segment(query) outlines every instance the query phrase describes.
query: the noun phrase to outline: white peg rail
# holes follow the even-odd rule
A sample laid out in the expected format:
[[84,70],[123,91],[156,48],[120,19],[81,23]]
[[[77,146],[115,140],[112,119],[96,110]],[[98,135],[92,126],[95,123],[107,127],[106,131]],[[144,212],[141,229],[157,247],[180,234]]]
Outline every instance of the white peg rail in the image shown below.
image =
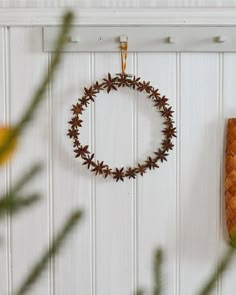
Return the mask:
[[[198,52],[232,52],[236,51],[236,26],[227,27],[205,26],[147,26],[83,26],[74,27],[73,29],[68,37],[68,43],[64,50],[66,52],[115,52],[120,50],[120,38],[124,37],[128,37],[128,50],[132,52],[155,52],[159,51],[168,52],[174,51],[189,52],[197,51]],[[44,47],[44,51],[49,52],[53,51],[54,38],[57,36],[58,27],[45,27],[43,31]]]

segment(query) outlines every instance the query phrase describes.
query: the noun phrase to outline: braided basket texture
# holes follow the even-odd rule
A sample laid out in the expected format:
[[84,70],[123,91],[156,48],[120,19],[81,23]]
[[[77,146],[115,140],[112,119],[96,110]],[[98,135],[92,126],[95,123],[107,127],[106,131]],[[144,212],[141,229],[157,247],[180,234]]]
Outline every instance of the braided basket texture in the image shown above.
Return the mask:
[[226,218],[226,222],[229,235],[231,239],[236,238],[236,118],[232,118],[228,120],[227,131],[226,143],[225,166],[225,202]]

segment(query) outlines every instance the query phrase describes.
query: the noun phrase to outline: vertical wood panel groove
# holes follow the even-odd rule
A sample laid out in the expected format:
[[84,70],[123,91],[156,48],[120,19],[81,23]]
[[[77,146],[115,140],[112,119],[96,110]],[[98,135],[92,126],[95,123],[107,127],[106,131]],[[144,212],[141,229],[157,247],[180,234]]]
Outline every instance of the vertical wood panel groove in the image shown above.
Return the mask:
[[[128,181],[117,183],[107,178],[102,180],[97,177],[96,194],[97,194],[96,215],[96,226],[97,238],[96,242],[97,270],[97,294],[130,294],[133,288],[133,253],[132,249],[133,245],[132,186],[132,182]],[[96,153],[99,158],[107,159],[112,167],[124,165],[126,160],[131,166],[133,160],[132,149],[133,135],[132,124],[133,94],[130,98],[130,93],[125,89],[121,89],[123,95],[113,91],[110,94],[104,93],[103,99],[96,103]],[[120,57],[118,53],[96,53],[96,76],[102,77],[106,71],[117,73],[120,68]],[[127,71],[131,71],[132,67],[129,62]],[[109,143],[105,142],[109,139]],[[119,119],[122,115],[122,120]]]
[[[7,123],[7,115],[6,117],[7,111],[7,106],[6,87],[6,74],[5,59],[6,61],[5,52],[5,45],[6,47],[5,40],[5,27],[3,27],[2,29],[1,27],[2,38],[1,43],[2,41],[2,60],[3,64],[2,71],[3,82],[2,80],[3,88],[3,101],[4,105],[3,110],[3,119],[5,126]],[[7,169],[8,168],[4,167],[4,192],[6,195],[7,191],[7,185],[8,187],[7,180]],[[8,276],[8,271],[7,267],[8,255],[7,249],[6,248],[5,255],[5,263],[4,267],[5,269],[6,279]],[[7,225],[7,215],[5,215],[4,222],[4,233],[7,237],[8,230]],[[4,287],[8,285],[6,280],[6,282],[4,282]]]
[[[52,87],[53,111],[53,151],[54,157],[53,170],[54,174],[53,181],[54,202],[53,206],[54,222],[54,228],[58,231],[66,219],[69,213],[79,207],[84,211],[85,215],[81,224],[76,231],[70,237],[64,250],[55,258],[55,282],[54,291],[56,295],[73,294],[85,294],[91,295],[92,282],[91,279],[92,274],[91,265],[92,254],[91,217],[91,176],[79,160],[73,159],[71,142],[66,136],[68,126],[67,122],[71,116],[70,110],[74,99],[83,91],[83,85],[90,82],[90,53],[76,53],[66,54],[65,52],[60,69],[59,79],[54,80]],[[91,136],[90,104],[87,111],[83,115],[84,124],[80,139],[90,145],[91,140]]]
[[[10,125],[10,119],[11,115],[10,108],[10,28],[5,26],[4,31],[4,82],[4,86],[5,108],[5,123],[6,125]],[[11,218],[9,214],[7,214],[7,290],[8,294],[12,294],[12,244],[11,223]],[[9,161],[6,166],[6,191],[8,192],[10,188],[11,184],[11,167]]]
[[[219,166],[219,195],[220,193],[219,201],[217,197],[217,200],[216,209],[218,212],[219,216],[218,221],[216,226],[217,226],[217,261],[219,264],[220,258],[220,242],[223,237],[221,233],[222,229],[223,221],[223,216],[222,211],[224,207],[224,194],[223,179],[224,175],[223,170],[223,96],[224,86],[223,88],[224,78],[223,74],[224,72],[224,53],[219,53],[219,63],[218,86],[218,157],[220,165]],[[219,277],[217,284],[217,294],[220,295],[222,294],[222,277]]]
[[[218,120],[219,116],[218,95],[219,91],[218,87],[219,53],[181,53],[181,110],[179,113],[181,119],[179,128],[181,129],[180,140],[180,164],[181,168],[180,175],[180,253],[180,294],[189,294],[198,291],[199,287],[210,274],[217,258],[217,224],[219,216],[216,205],[219,198],[219,184],[218,171],[219,167],[218,138]],[[188,280],[189,273],[196,280]],[[216,288],[213,293],[217,294]]]
[[[91,283],[92,281],[91,288],[91,294],[94,295],[96,294],[96,202],[95,198],[96,186],[96,180],[94,176],[92,176],[91,179],[91,187],[90,206],[91,234]],[[92,103],[90,113],[90,142],[92,153],[95,153],[95,105],[96,104]],[[95,53],[90,53],[90,83],[93,83],[94,79],[95,71],[95,63],[94,61],[95,57]]]
[[[138,251],[137,246],[138,248],[138,221],[137,217],[138,207],[137,209],[138,203],[138,190],[137,183],[138,185],[137,179],[133,179],[132,182],[132,220],[133,226],[132,230],[133,234],[132,241],[132,259],[133,263],[132,268],[132,279],[133,293],[136,294],[138,286],[138,280],[137,276],[138,272],[138,259],[137,255]],[[132,139],[133,145],[132,149],[133,159],[133,165],[134,167],[136,162],[137,164],[137,154],[138,140],[137,135],[138,135],[137,131],[138,125],[137,117],[138,115],[137,106],[138,92],[134,97],[133,103],[132,118]],[[133,72],[137,76],[138,67],[137,58],[137,54],[136,51],[133,55]]]
[[[47,95],[48,111],[49,136],[47,165],[48,165],[47,169],[48,173],[48,229],[49,239],[48,243],[50,247],[51,246],[53,241],[54,233],[54,221],[53,223],[54,217],[53,211],[54,206],[53,195],[53,116],[52,93],[52,83],[50,83],[48,87]],[[54,282],[54,270],[55,260],[53,257],[49,265],[49,294],[52,295],[55,293]],[[47,58],[47,65],[48,71],[50,71],[51,55],[52,54],[48,53]]]
[[[222,60],[222,87],[221,91],[222,95],[221,102],[222,103],[221,108],[222,115],[221,120],[221,158],[220,165],[221,177],[221,187],[220,192],[221,196],[220,200],[221,212],[221,218],[222,218],[219,230],[220,236],[220,251],[221,256],[227,251],[228,243],[228,237],[226,225],[225,214],[224,177],[224,158],[226,135],[226,127],[228,118],[235,118],[236,112],[235,94],[236,88],[236,53],[224,53]],[[236,272],[235,265],[236,261],[234,257],[227,271],[227,274],[220,278],[220,294],[225,295],[231,295],[235,280]]]
[[[6,91],[6,78],[7,80],[6,73],[6,39],[5,35],[6,33],[6,29],[4,26],[2,29],[2,57],[3,65],[2,69],[3,73],[2,72],[3,78],[3,91],[4,111],[4,123],[6,126],[7,122],[7,104],[8,106]],[[5,220],[5,228],[4,233],[6,234],[7,240],[7,248],[5,253],[6,257],[6,263],[5,268],[7,281],[4,286],[6,286],[8,294],[10,294],[9,292],[8,269],[9,269],[8,264],[8,217],[6,213]],[[6,194],[8,190],[8,170],[7,166],[5,167],[4,168],[5,179],[4,188],[4,193]]]
[[176,255],[176,259],[175,264],[176,262],[175,277],[175,294],[178,295],[180,294],[180,186],[181,177],[180,170],[181,172],[180,165],[180,161],[181,149],[180,151],[181,143],[180,125],[181,111],[181,58],[181,53],[176,53],[176,124],[177,128],[176,153]]

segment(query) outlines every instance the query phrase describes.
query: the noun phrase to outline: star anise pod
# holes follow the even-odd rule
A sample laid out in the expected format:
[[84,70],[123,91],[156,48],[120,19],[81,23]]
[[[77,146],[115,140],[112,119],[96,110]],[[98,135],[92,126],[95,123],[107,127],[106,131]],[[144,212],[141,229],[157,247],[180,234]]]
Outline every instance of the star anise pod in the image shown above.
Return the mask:
[[164,151],[166,150],[159,149],[158,151],[154,153],[157,157],[156,159],[162,161],[160,162],[167,161],[167,158],[165,158],[169,155]]
[[154,101],[154,106],[158,107],[159,109],[162,108],[167,107],[168,105],[167,101],[169,100],[164,96],[160,98],[156,98]]
[[124,181],[124,177],[125,175],[123,169],[124,171],[124,167],[120,169],[116,168],[116,171],[112,173],[113,175],[113,179],[116,179],[116,182],[120,180],[123,181]]
[[152,169],[159,168],[159,167],[156,162],[156,160],[151,158],[152,157],[148,157],[148,159],[149,160],[145,161],[146,165],[146,167],[150,169],[151,170]]
[[71,110],[75,116],[76,115],[82,114],[82,111],[84,111],[84,109],[81,104],[77,103],[74,105],[73,105]]
[[151,94],[147,97],[150,98],[152,99],[153,98],[158,98],[160,96],[159,89],[152,89],[150,90]]
[[90,98],[86,97],[88,96],[84,96],[80,99],[79,100],[83,106],[84,105],[86,108],[88,106],[90,102]]
[[80,144],[79,140],[76,138],[73,143],[73,147],[78,147]]
[[90,166],[93,166],[93,164],[94,152],[92,155],[84,158],[84,160],[83,165],[87,165],[87,167],[89,170]]
[[73,128],[80,127],[82,127],[82,124],[80,123],[84,122],[78,118],[80,117],[76,116],[72,118],[71,121],[67,122],[72,125]]
[[107,178],[107,176],[112,174],[112,169],[111,169],[107,166],[103,171],[104,178]]
[[92,86],[88,89],[84,87],[84,92],[85,96],[94,102],[94,97],[96,97],[96,93],[97,93],[93,88],[93,86]]
[[169,117],[165,120],[164,124],[170,127],[174,127],[173,126],[175,122],[171,119],[173,118]]
[[67,134],[69,137],[70,138],[77,138],[79,134],[78,130],[76,129],[72,128],[70,129],[69,129]]
[[170,117],[174,116],[172,115],[174,112],[174,110],[173,112],[171,107],[168,108],[166,107],[165,106],[161,112],[162,116],[165,117]]
[[88,145],[84,146],[77,147],[79,148],[73,151],[76,153],[76,158],[81,156],[83,158],[87,156],[85,155],[90,153],[88,150]]
[[139,82],[141,78],[139,77],[136,78],[135,75],[132,80],[129,81],[130,85],[134,90],[136,86],[139,85]]
[[171,126],[170,126],[166,128],[162,131],[163,134],[167,136],[167,138],[176,137],[176,128]]
[[129,178],[130,179],[131,178],[135,179],[136,177],[136,169],[130,167],[126,170],[125,175],[125,176]]
[[125,86],[129,87],[130,85],[130,80],[128,78],[127,74],[119,74],[119,76],[117,80],[118,84],[116,85],[119,87],[123,87]]
[[109,93],[113,88],[113,90],[117,90],[117,87],[115,86],[117,81],[117,77],[113,78],[111,78],[111,74],[109,73],[108,72],[108,77],[107,79],[103,79],[104,82],[105,80],[104,87],[105,88],[107,88],[107,93]]
[[145,172],[146,174],[146,169],[147,169],[145,165],[138,164],[138,167],[136,168],[136,172],[140,174],[142,177]]
[[162,146],[165,151],[173,150],[174,145],[173,144],[170,139],[167,139],[163,140],[163,141],[161,145],[162,145]]
[[144,91],[146,91],[147,93],[151,93],[150,92],[153,88],[150,84],[150,82],[147,82],[143,81],[142,83],[140,82],[137,89],[141,92]]
[[98,91],[96,92],[101,92],[99,91],[103,90],[104,85],[103,87],[104,84],[103,83],[99,83],[97,80],[96,82],[93,86],[94,90]]
[[95,172],[95,175],[99,174],[103,174],[103,169],[108,165],[104,165],[104,164],[103,160],[102,162],[97,161],[97,163],[92,170],[92,172]]

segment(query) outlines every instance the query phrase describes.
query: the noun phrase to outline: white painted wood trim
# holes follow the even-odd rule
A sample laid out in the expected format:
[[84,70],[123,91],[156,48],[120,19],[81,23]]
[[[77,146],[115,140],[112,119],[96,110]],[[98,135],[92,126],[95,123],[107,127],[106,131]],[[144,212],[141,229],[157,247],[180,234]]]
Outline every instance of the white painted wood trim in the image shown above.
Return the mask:
[[[236,52],[236,26],[225,27],[219,26],[180,26],[130,26],[75,26],[68,36],[68,44],[62,51],[69,52],[120,52],[120,41],[119,37],[125,34],[128,36],[128,47],[129,52],[178,52]],[[43,47],[45,52],[54,52],[55,37],[58,35],[58,26],[46,26],[43,31]],[[169,43],[168,39],[173,37],[175,41]],[[77,40],[76,42],[70,40]]]
[[[77,25],[142,25],[178,25],[182,26],[197,25],[197,26],[206,25],[229,26],[236,25],[236,8],[173,8],[165,8],[159,9],[153,8],[143,9],[135,9],[131,8],[127,9],[93,9],[85,9],[73,8],[75,15],[75,19],[74,24]],[[61,8],[0,8],[0,26],[29,26],[52,25],[59,25],[61,16],[65,10]]]

